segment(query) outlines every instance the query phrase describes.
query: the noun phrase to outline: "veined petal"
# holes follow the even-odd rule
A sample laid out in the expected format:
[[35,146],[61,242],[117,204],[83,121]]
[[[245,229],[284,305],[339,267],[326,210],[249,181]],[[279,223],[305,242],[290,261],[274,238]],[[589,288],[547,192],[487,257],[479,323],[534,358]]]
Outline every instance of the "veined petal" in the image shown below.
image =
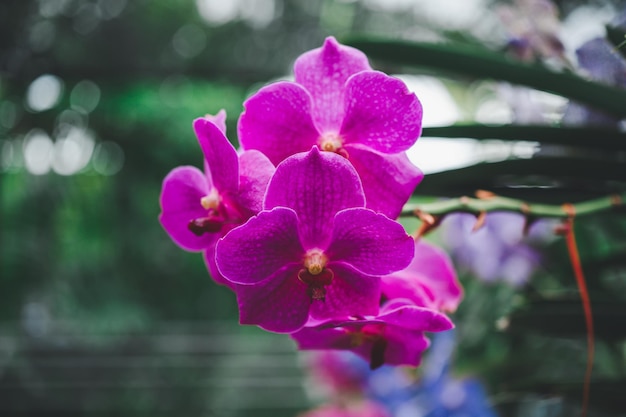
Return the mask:
[[204,155],[211,177],[213,183],[220,193],[236,193],[237,191],[239,174],[238,159],[236,151],[219,127],[206,118],[199,118],[194,121],[193,126]]
[[241,324],[255,324],[266,330],[281,333],[291,333],[303,327],[308,318],[311,301],[308,295],[306,286],[297,277],[298,267],[294,265],[282,269],[273,275],[255,285],[235,285],[239,307]]
[[445,311],[455,311],[463,296],[463,288],[458,280],[452,263],[446,252],[422,239],[415,243],[415,255],[409,267],[388,276],[383,277],[383,293],[390,298],[402,297],[410,299],[418,305]]
[[402,270],[409,265],[414,255],[414,239],[407,234],[402,225],[382,215],[367,209],[359,208],[341,210],[335,217],[332,241],[325,253],[332,261],[339,261],[346,262],[365,274],[374,275],[386,275],[394,271]]
[[244,104],[245,109],[239,120],[238,127],[239,138],[242,148],[246,150],[255,149],[263,153],[276,165],[289,156],[295,153],[307,151],[317,143],[319,135],[311,117],[311,98],[308,92],[300,85],[290,82],[283,81],[266,86],[250,97]]
[[414,93],[409,92],[405,84],[400,80],[377,71],[366,71],[354,75],[347,80],[345,95],[345,113],[339,134],[347,143],[358,143],[384,153],[396,153],[405,151],[415,143],[421,133],[422,111],[421,104]]
[[289,158],[278,166],[274,175],[269,183],[264,204],[266,211],[275,207],[289,207],[296,211],[298,217],[301,240],[305,249],[316,247],[324,249],[327,244],[332,232],[332,218],[340,210],[351,207],[364,207],[365,201],[361,184],[357,173],[348,161],[343,157],[330,152],[321,152],[314,146],[308,153],[300,153]]
[[325,301],[315,299],[311,306],[311,315],[314,319],[323,320],[329,320],[335,318],[344,318],[349,316],[364,315],[376,315],[379,309],[380,293],[380,279],[365,274],[342,262],[332,262],[327,266],[334,272],[334,277],[332,283],[325,287],[326,291]]
[[184,249],[192,251],[201,251],[215,244],[220,234],[208,233],[198,236],[188,229],[189,222],[194,219],[206,217],[208,212],[201,206],[201,198],[207,195],[210,186],[205,176],[199,169],[189,166],[184,166],[173,169],[164,179],[160,198],[160,202],[162,210],[159,219],[163,227],[174,241]]
[[279,207],[269,211],[263,211],[250,219],[243,225],[232,230],[222,239],[218,242],[216,250],[216,261],[218,269],[226,279],[234,283],[246,285],[255,284],[266,279],[271,275],[284,268],[291,265],[297,265],[300,269],[304,252],[300,244],[298,234],[296,213],[291,209]]
[[411,163],[405,153],[391,154],[385,154],[369,149],[364,146],[354,144],[345,146],[351,162],[360,176],[366,198],[367,208],[384,214],[392,219],[396,219],[413,192],[424,176],[420,169]]
[[275,170],[274,166],[265,155],[258,151],[254,150],[246,151],[239,155],[239,169],[240,173],[239,184],[239,192],[237,197],[237,201],[240,206],[247,210],[253,215],[261,211],[268,183]]
[[295,81],[304,86],[313,98],[313,119],[317,127],[322,131],[332,130],[339,131],[344,114],[344,102],[343,98],[346,80],[352,75],[361,71],[371,69],[366,56],[359,50],[339,44],[334,37],[328,37],[321,48],[314,49],[301,55],[294,64]]

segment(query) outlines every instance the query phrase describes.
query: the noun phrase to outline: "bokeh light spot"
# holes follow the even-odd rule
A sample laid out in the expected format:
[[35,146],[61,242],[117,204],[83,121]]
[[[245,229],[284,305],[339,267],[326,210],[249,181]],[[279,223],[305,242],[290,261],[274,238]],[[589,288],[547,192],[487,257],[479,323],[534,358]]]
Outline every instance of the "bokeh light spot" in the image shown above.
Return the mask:
[[55,106],[60,99],[63,88],[63,83],[61,79],[53,75],[48,74],[44,74],[33,81],[28,88],[26,98],[26,105],[32,110],[36,112],[47,110]]
[[24,142],[24,160],[26,169],[32,174],[37,175],[42,175],[48,173],[50,170],[52,161],[54,144],[48,135],[40,129],[32,129],[26,136]]

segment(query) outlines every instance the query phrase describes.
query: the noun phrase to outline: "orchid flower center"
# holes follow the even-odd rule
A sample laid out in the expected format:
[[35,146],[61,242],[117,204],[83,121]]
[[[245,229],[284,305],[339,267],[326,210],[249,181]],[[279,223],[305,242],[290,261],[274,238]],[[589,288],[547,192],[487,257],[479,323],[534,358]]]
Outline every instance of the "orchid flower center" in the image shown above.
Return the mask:
[[200,203],[205,210],[207,210],[207,216],[190,220],[188,224],[188,229],[197,236],[201,236],[206,233],[215,233],[221,230],[225,223],[224,217],[221,213],[220,207],[221,205],[221,198],[217,189],[212,188],[208,195],[201,198]]
[[334,132],[326,132],[319,137],[318,143],[321,150],[324,151],[336,153],[348,159],[348,154],[343,145],[343,139],[338,133]]
[[298,272],[298,276],[299,280],[308,286],[307,291],[308,294],[312,300],[325,300],[326,291],[325,287],[331,283],[334,277],[334,273],[329,269],[326,266],[328,259],[321,249],[310,249],[305,255],[303,261],[304,268]]
[[209,194],[201,198],[200,202],[203,208],[207,210],[217,210],[221,202],[221,198],[216,188],[211,188]]

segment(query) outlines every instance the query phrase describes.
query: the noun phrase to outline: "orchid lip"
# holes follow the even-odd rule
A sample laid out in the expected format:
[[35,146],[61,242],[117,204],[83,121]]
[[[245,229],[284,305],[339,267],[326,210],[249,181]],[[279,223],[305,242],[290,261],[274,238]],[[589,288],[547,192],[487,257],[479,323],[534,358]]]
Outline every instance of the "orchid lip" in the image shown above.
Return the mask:
[[225,223],[224,219],[218,216],[209,214],[209,216],[205,217],[198,218],[190,220],[187,226],[189,230],[197,236],[201,236],[206,233],[215,233],[221,230]]

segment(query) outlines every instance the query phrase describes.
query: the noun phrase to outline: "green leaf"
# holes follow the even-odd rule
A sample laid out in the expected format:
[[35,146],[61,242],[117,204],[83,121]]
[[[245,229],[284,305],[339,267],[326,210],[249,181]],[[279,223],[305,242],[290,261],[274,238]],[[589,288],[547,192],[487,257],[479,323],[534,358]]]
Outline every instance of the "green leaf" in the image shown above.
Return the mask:
[[490,126],[474,124],[457,125],[442,127],[423,128],[422,137],[469,138],[481,140],[525,141],[575,146],[611,150],[626,150],[626,133],[613,128],[603,127],[557,127],[534,125],[518,125]]
[[626,190],[626,169],[623,163],[596,159],[574,158],[534,158],[482,163],[467,167],[429,174],[415,190],[415,195],[448,196],[473,195],[478,189],[486,189],[500,195],[527,200],[561,203],[565,201],[576,202]]
[[472,77],[497,79],[534,88],[563,96],[613,114],[619,117],[626,117],[626,91],[586,80],[570,73],[562,73],[549,70],[541,65],[519,62],[508,58],[504,55],[480,48],[448,44],[432,44],[373,38],[353,38],[345,40],[345,43],[361,50],[372,58],[412,67],[429,68]]

